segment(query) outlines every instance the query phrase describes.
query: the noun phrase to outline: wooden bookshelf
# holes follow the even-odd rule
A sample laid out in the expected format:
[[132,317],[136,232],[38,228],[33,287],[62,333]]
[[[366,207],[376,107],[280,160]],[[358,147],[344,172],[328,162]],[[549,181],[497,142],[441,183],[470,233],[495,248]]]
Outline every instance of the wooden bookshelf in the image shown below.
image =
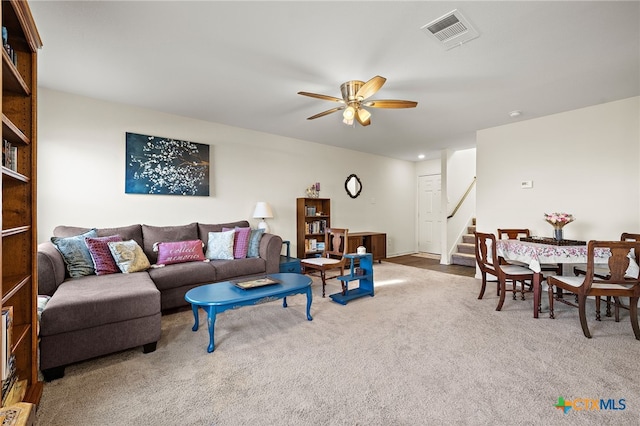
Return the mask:
[[322,198],[297,198],[296,203],[296,210],[297,258],[302,259],[314,256],[321,253],[323,250],[310,250],[309,245],[311,240],[322,243],[324,242],[324,229],[331,226],[331,220],[330,199]]
[[27,389],[23,401],[38,404],[44,388],[38,378],[37,307],[37,260],[36,256],[37,240],[36,176],[37,152],[36,145],[37,121],[37,52],[42,44],[27,1],[1,0],[1,25],[7,29],[7,42],[14,52],[10,56],[3,42],[2,57],[2,99],[1,110],[3,139],[17,147],[16,166],[12,169],[2,166],[2,222],[0,238],[2,239],[1,255],[1,307],[13,307],[12,339],[10,349],[15,358],[17,380],[27,380]]

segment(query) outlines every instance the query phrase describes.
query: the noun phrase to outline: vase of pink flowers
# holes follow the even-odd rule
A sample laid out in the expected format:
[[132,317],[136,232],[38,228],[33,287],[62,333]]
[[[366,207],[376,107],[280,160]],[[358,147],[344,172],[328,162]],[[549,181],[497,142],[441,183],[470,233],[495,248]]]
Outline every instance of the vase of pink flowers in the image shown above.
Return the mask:
[[552,225],[554,228],[554,238],[559,241],[563,240],[563,228],[566,224],[570,223],[575,220],[572,214],[566,213],[555,212],[550,214],[545,213],[544,216],[545,221]]

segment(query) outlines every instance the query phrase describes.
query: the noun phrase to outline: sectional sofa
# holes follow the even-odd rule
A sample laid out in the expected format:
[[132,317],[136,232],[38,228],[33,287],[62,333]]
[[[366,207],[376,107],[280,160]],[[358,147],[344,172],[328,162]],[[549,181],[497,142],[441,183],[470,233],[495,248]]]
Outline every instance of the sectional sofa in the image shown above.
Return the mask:
[[[145,353],[154,351],[161,334],[161,313],[187,305],[184,296],[188,290],[202,284],[232,280],[278,272],[282,240],[278,235],[263,233],[256,240],[254,257],[172,263],[138,272],[126,273],[92,274],[71,278],[67,260],[52,242],[41,243],[38,247],[38,280],[39,294],[50,297],[41,313],[39,332],[40,344],[40,367],[46,381],[64,376],[64,366],[72,363],[142,345]],[[153,267],[158,260],[157,243],[179,242],[201,240],[204,253],[213,247],[207,247],[212,233],[223,234],[223,229],[249,228],[247,220],[222,224],[193,223],[179,226],[154,226],[139,224],[116,228],[94,229],[58,225],[54,231],[54,239],[92,234],[98,237],[118,236],[125,241],[135,241]]]

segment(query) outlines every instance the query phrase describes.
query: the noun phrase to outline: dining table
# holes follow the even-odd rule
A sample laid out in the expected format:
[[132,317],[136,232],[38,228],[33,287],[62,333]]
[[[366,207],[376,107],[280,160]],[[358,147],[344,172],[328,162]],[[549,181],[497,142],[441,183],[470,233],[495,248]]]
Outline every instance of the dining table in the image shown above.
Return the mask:
[[[539,237],[530,237],[522,239],[505,239],[496,241],[496,254],[508,262],[512,261],[523,263],[533,272],[533,291],[534,295],[533,316],[537,319],[541,302],[541,283],[543,279],[541,268],[541,264],[587,264],[587,246],[585,241],[571,240],[557,240]],[[594,263],[607,263],[611,253],[605,249],[596,249],[594,253]]]

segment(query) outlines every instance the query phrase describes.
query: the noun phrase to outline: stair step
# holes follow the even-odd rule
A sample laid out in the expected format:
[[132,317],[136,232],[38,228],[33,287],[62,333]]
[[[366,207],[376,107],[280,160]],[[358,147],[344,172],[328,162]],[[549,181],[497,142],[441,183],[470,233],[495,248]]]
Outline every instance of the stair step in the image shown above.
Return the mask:
[[472,234],[466,234],[462,236],[462,243],[471,244],[475,244],[475,236]]
[[475,258],[475,244],[471,243],[460,243],[457,245],[458,251],[458,253],[472,254]]
[[476,230],[476,226],[474,225],[472,226],[470,226],[466,229],[468,229],[468,233],[470,234],[474,234]]
[[452,264],[464,266],[474,267],[476,266],[476,262],[475,255],[473,255],[462,253],[454,253],[452,256]]

